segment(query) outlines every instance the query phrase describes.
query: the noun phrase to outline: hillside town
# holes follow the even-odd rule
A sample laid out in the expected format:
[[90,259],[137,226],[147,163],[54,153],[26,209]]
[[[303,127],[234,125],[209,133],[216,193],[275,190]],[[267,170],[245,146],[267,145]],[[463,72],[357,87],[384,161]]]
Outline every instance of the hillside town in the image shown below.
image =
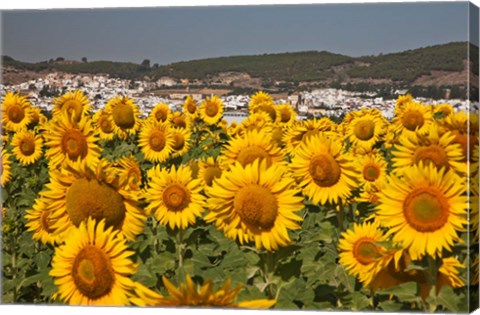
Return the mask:
[[[191,92],[188,87],[180,89],[165,90],[165,87],[173,87],[172,83],[164,78],[156,82],[124,80],[103,75],[84,76],[67,74],[49,73],[43,78],[32,79],[27,82],[14,85],[6,85],[0,84],[0,97],[10,91],[18,92],[24,95],[28,95],[28,99],[34,104],[44,110],[50,111],[54,96],[77,89],[82,91],[90,98],[94,111],[103,108],[108,100],[118,95],[132,97],[140,108],[142,113],[146,115],[159,103],[164,103],[169,105],[172,111],[181,111],[185,98],[190,95],[199,103],[205,98],[217,93],[213,89],[211,93]],[[329,88],[295,93],[274,99],[276,103],[290,103],[296,110],[300,119],[309,117],[342,116],[348,112],[362,108],[378,108],[388,120],[394,116],[395,99],[385,99],[376,96],[375,92],[364,94],[337,89]],[[250,100],[250,95],[230,95],[218,95],[225,104],[225,117],[248,116],[248,104]],[[450,104],[458,111],[469,111],[470,102],[466,100],[450,99],[447,94],[445,98],[436,100],[421,98],[415,99],[426,104],[435,104],[446,103]],[[394,93],[399,96],[405,94],[408,90],[398,90]],[[472,108],[478,111],[478,104],[473,104]],[[157,89],[163,89],[163,93],[156,93]]]

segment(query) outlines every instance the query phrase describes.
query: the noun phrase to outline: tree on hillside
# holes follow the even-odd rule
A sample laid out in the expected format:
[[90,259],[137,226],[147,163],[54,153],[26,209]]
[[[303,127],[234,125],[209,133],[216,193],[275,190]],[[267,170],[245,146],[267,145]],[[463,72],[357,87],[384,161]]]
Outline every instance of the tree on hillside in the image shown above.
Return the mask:
[[88,62],[87,57],[82,57],[82,59],[81,59],[83,63],[87,63]]
[[150,68],[150,60],[148,59],[144,59],[141,64],[143,67]]

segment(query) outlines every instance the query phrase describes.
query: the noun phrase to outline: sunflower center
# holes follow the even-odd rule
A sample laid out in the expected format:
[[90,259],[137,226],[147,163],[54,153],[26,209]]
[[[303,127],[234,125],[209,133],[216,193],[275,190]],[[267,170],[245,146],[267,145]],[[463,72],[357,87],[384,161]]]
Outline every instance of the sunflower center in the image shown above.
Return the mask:
[[94,179],[90,180],[84,178],[80,178],[73,183],[67,191],[66,196],[66,206],[67,212],[74,225],[78,226],[90,216],[97,220],[105,219],[107,227],[112,226],[118,230],[123,224],[125,216],[126,210],[123,198],[116,190],[107,184],[101,183]]
[[267,151],[262,148],[258,146],[253,145],[248,147],[244,149],[238,154],[237,159],[244,167],[249,164],[253,163],[256,159],[266,159],[267,161],[267,167],[271,166],[272,162],[271,158]]
[[187,105],[187,109],[190,114],[194,114],[195,113],[197,108],[196,109],[196,105],[192,103],[188,103]]
[[160,109],[156,111],[155,116],[156,120],[160,122],[165,122],[167,119],[168,118],[168,114],[166,110],[164,110]]
[[448,156],[443,148],[435,144],[431,145],[422,147],[418,147],[413,158],[417,165],[422,160],[425,164],[432,163],[438,168],[443,168],[444,166],[447,170],[449,167]]
[[363,176],[365,180],[372,182],[376,180],[377,180],[380,175],[380,171],[378,167],[374,165],[367,165],[363,170]]
[[381,257],[380,250],[378,246],[372,240],[368,238],[362,238],[355,243],[353,250],[353,254],[356,259],[363,265],[367,265],[374,262]]
[[10,106],[7,111],[7,115],[8,119],[14,123],[18,123],[22,121],[25,116],[25,111],[23,107],[17,104],[14,104]]
[[189,205],[190,201],[190,195],[183,185],[176,184],[172,184],[166,188],[163,193],[163,199],[162,197],[164,203],[168,209],[176,212],[185,209]]
[[150,149],[156,152],[159,152],[163,150],[166,144],[166,136],[164,132],[160,130],[156,130],[151,133],[149,140]]
[[279,111],[280,113],[280,119],[282,123],[286,123],[290,121],[292,117],[291,113],[287,108],[283,108]]
[[276,198],[270,190],[264,187],[257,185],[250,185],[242,188],[237,192],[234,198],[234,208],[236,212],[244,222],[259,229],[269,229],[273,227],[278,214],[278,207]]
[[75,100],[71,99],[73,100],[68,100],[64,103],[63,107],[66,112],[67,112],[70,117],[72,114],[73,113],[75,121],[79,121],[81,118],[81,116],[83,109],[82,103],[77,100]]
[[127,129],[133,128],[135,124],[135,119],[133,107],[127,104],[121,103],[119,104],[113,108],[112,112],[112,116],[116,125],[120,127],[120,128]]
[[23,155],[28,156],[32,155],[35,151],[35,143],[33,139],[23,139],[20,144],[19,148]]
[[84,158],[87,154],[88,150],[88,145],[84,135],[78,130],[72,129],[66,131],[63,137],[62,142],[62,149],[68,156],[72,160],[77,160],[78,157]]
[[103,133],[109,134],[109,133],[113,132],[113,126],[111,122],[108,118],[105,117],[100,120],[100,129],[101,129]]
[[115,277],[113,268],[109,259],[102,250],[92,245],[88,245],[81,250],[77,255],[73,263],[72,272],[72,276],[76,287],[83,295],[93,300],[100,298],[111,292],[115,282]]
[[263,104],[258,107],[259,110],[267,113],[270,117],[273,123],[274,122],[276,121],[276,111],[273,105],[269,104]]
[[184,138],[182,134],[177,132],[178,133],[174,133],[173,136],[174,141],[173,146],[174,150],[179,151],[177,150],[181,150],[184,147],[185,143]]
[[185,129],[187,127],[186,122],[182,117],[178,116],[173,118],[173,124],[178,127]]
[[208,103],[206,106],[205,111],[206,115],[210,117],[214,117],[219,112],[219,108],[218,108],[217,104],[213,103]]
[[207,186],[211,186],[213,182],[214,178],[220,178],[222,173],[222,170],[217,166],[210,166],[205,169],[204,175],[204,179],[207,185]]
[[449,213],[449,207],[446,198],[438,191],[430,187],[426,187],[422,188],[419,188],[409,193],[405,199],[403,206],[403,209],[406,220],[411,227],[420,232],[432,232],[437,230],[444,226],[448,219]]
[[411,131],[415,131],[419,127],[423,126],[424,122],[424,118],[422,114],[422,113],[416,110],[412,110],[407,112],[403,115],[402,122],[403,126],[407,129]]
[[137,189],[141,180],[141,173],[140,169],[136,168],[131,168],[128,172],[128,181],[130,188],[135,189]]
[[372,120],[361,120],[356,123],[354,129],[354,133],[357,138],[361,140],[366,141],[370,139],[374,136],[375,124]]
[[468,161],[466,160],[473,162],[472,157],[473,157],[472,152],[468,150],[469,146],[471,151],[473,149],[475,144],[478,143],[478,137],[473,135],[465,134],[455,130],[453,133],[455,134],[455,138],[453,139],[452,143],[456,143],[460,145],[463,153],[463,162]]
[[309,167],[309,171],[311,176],[313,180],[318,186],[325,187],[330,187],[334,185],[340,180],[341,170],[339,165],[332,155],[328,154],[319,154],[311,158]]

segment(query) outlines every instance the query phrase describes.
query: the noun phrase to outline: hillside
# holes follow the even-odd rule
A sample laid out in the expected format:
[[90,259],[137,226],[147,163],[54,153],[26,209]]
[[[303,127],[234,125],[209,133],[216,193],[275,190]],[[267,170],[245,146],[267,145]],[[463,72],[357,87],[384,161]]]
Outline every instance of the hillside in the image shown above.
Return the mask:
[[[423,86],[437,86],[442,85],[465,86],[467,74],[467,42],[455,42],[394,53],[360,57],[356,58],[324,51],[313,51],[214,58],[181,62],[160,66],[156,65],[105,61],[77,62],[79,61],[67,62],[63,58],[37,63],[28,63],[15,60],[7,56],[2,56],[3,66],[2,72],[4,85],[10,83],[23,72],[29,72],[32,76],[36,73],[56,71],[60,72],[86,74],[104,74],[125,79],[155,81],[163,77],[168,77],[175,80],[186,79],[192,84],[209,85],[222,85],[247,87],[258,86],[266,88],[272,87],[329,86],[333,84],[352,85],[364,84],[375,85],[388,84],[400,87],[416,85]],[[478,47],[474,47],[470,54],[478,56]],[[478,59],[476,65],[478,69]]]

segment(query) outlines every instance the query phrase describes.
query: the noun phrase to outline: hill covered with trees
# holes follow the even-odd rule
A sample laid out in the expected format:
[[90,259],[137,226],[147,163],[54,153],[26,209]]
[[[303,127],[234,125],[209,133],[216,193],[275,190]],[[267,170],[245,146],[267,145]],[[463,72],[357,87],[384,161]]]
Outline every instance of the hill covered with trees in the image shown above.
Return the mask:
[[164,65],[152,64],[147,58],[138,64],[133,63],[106,61],[87,61],[86,56],[80,61],[68,61],[61,57],[47,61],[35,63],[22,62],[7,56],[2,57],[3,67],[18,71],[49,72],[54,71],[83,74],[105,74],[123,79],[155,81],[165,76],[177,81],[186,80],[207,86],[213,83],[235,86],[235,83],[218,81],[218,76],[227,73],[234,73],[246,75],[257,80],[263,88],[277,86],[289,89],[299,89],[307,87],[332,86],[348,86],[353,89],[359,88],[367,90],[373,86],[386,85],[398,88],[416,86],[436,86],[447,85],[465,87],[467,83],[468,71],[467,62],[469,48],[471,56],[477,56],[477,60],[473,59],[473,74],[478,76],[478,48],[465,42],[454,42],[446,44],[426,47],[395,53],[358,57],[351,57],[324,51],[313,51],[213,58],[180,62]]

